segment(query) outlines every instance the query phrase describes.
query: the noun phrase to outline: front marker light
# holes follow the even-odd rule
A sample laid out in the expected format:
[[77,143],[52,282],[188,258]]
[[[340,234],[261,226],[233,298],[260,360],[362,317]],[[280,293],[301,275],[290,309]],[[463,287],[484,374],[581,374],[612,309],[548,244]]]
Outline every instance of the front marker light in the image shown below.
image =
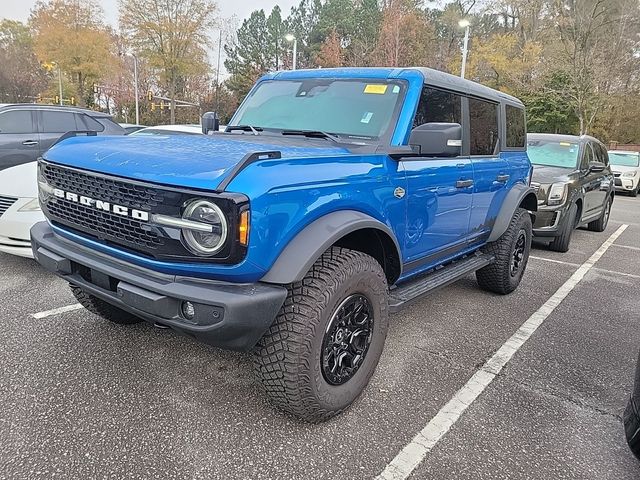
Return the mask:
[[547,205],[552,206],[559,205],[563,204],[566,199],[568,189],[568,185],[564,183],[555,183],[551,185],[547,198]]
[[219,252],[223,247],[226,241],[228,228],[226,218],[220,208],[213,202],[206,200],[195,200],[187,205],[182,216],[183,220],[197,224],[209,226],[208,232],[201,228],[197,229],[185,227],[182,228],[182,238],[185,245],[193,254],[200,256],[212,256]]
[[40,203],[39,198],[33,198],[28,202],[20,208],[17,210],[20,212],[28,212],[41,211]]

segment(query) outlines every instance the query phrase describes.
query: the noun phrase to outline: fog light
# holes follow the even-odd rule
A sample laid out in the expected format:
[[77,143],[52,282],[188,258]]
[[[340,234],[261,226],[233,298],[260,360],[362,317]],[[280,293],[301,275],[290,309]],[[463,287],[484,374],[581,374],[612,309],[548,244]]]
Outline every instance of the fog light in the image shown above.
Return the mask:
[[182,313],[185,319],[190,320],[192,320],[195,316],[195,309],[194,304],[188,301],[183,301],[181,307]]

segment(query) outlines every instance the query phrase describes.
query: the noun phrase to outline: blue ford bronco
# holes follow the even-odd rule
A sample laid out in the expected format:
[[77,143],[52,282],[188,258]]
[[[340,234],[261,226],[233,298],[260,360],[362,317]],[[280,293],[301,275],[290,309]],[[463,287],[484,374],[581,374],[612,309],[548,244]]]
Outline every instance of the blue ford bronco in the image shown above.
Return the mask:
[[481,288],[504,295],[517,289],[527,265],[537,198],[530,185],[532,169],[526,153],[525,112],[520,100],[469,81],[426,68],[370,68],[279,72],[260,78],[222,133],[213,114],[204,115],[202,136],[71,137],[51,148],[40,161],[38,178],[41,204],[48,221],[32,227],[34,257],[46,268],[68,281],[77,300],[92,312],[120,325],[144,321],[170,328],[217,347],[254,352],[256,376],[274,405],[308,422],[321,422],[346,409],[366,387],[378,363],[388,329],[388,315],[415,299],[474,272]]

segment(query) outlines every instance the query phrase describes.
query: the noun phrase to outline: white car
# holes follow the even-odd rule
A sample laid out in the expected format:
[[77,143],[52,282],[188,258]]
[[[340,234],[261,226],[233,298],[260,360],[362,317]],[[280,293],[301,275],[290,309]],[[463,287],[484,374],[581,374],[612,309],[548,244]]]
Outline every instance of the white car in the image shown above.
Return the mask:
[[198,125],[158,125],[160,126],[148,127],[132,133],[131,136],[165,135],[202,135],[202,128]]
[[30,237],[30,229],[35,223],[46,220],[40,209],[37,184],[37,162],[30,162],[6,169],[0,172],[0,252],[26,257],[33,258]]
[[615,178],[615,185],[616,191],[629,193],[631,196],[636,197],[640,188],[640,152],[612,150],[608,152],[610,166]]

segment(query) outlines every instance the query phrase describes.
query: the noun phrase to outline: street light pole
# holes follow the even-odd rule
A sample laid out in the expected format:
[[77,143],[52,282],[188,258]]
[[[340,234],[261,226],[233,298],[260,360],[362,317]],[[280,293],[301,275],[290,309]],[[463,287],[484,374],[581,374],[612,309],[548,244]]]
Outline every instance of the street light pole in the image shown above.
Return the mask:
[[470,24],[469,20],[460,20],[459,25],[461,28],[465,28],[465,33],[463,46],[462,59],[461,74],[461,78],[465,78],[467,58],[468,56],[468,46],[470,30]]
[[132,53],[128,53],[134,60],[134,85],[135,103],[136,125],[140,125],[139,114],[139,91],[138,68],[138,60],[136,55]]
[[57,64],[58,69],[59,89],[59,105],[62,106],[63,104],[63,90],[62,86],[61,71],[60,66],[61,65]]
[[293,53],[292,70],[297,70],[297,39],[294,35],[290,34],[289,34],[285,36],[285,39],[290,42],[293,42]]

